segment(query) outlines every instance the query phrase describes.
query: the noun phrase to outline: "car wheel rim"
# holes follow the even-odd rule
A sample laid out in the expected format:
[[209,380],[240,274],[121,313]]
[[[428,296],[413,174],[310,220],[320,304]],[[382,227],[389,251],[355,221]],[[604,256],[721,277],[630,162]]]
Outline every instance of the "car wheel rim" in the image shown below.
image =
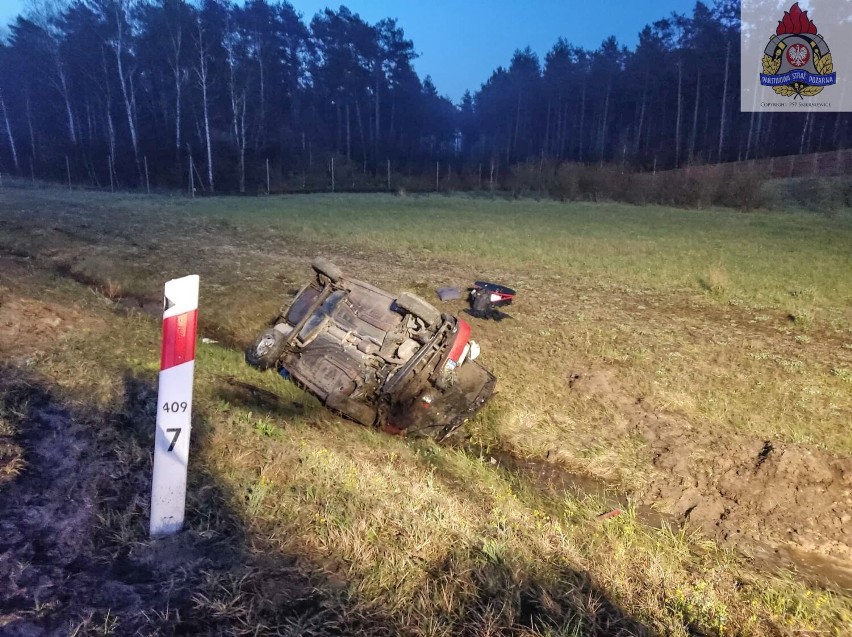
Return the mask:
[[256,347],[255,352],[256,357],[262,357],[266,355],[271,349],[274,344],[274,338],[271,336],[264,336],[260,341]]

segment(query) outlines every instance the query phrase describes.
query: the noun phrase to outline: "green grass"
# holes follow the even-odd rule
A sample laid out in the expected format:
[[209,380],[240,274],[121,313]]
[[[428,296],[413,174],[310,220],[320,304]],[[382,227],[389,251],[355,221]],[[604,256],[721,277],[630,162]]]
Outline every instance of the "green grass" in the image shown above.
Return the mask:
[[[354,614],[389,617],[390,631],[415,635],[472,634],[564,635],[636,630],[640,624],[663,634],[757,635],[814,630],[841,635],[850,621],[850,599],[754,568],[730,548],[716,546],[698,533],[648,526],[634,507],[603,523],[596,518],[609,504],[597,494],[553,493],[523,474],[453,448],[387,436],[337,419],[293,385],[246,367],[239,350],[309,274],[308,259],[316,253],[329,256],[354,275],[385,288],[431,294],[435,287],[491,277],[519,288],[512,321],[474,324],[484,364],[497,373],[499,394],[466,429],[474,444],[551,462],[639,489],[651,471],[644,437],[630,428],[637,397],[652,409],[722,439],[788,441],[849,457],[852,362],[852,216],[678,210],[673,208],[462,197],[320,195],[254,199],[232,198],[188,199],[83,193],[7,191],[0,196],[0,246],[24,252],[33,277],[15,292],[76,308],[91,321],[31,360],[75,405],[104,412],[122,400],[126,375],[152,382],[157,370],[159,323],[155,317],[120,311],[106,298],[130,294],[157,299],[165,277],[197,272],[202,276],[202,333],[221,342],[198,345],[190,522],[200,528],[218,518],[200,494],[214,482],[258,551],[296,556],[323,589],[339,590]],[[243,582],[224,578],[195,599],[202,608],[260,625],[275,616],[267,600],[252,598]],[[146,542],[144,526],[137,522],[106,519],[123,543]],[[569,388],[572,374],[591,371],[605,389],[585,396]],[[278,395],[271,403],[245,393],[231,378]],[[716,450],[686,436],[687,452],[712,455]],[[98,290],[68,281],[69,272]]]
[[640,207],[621,204],[564,203],[467,197],[315,195],[282,199],[246,200],[218,199],[192,202],[188,211],[267,228],[283,237],[290,235],[312,237],[319,234],[336,243],[415,252],[474,267],[501,262],[537,268],[556,275],[586,277],[632,285],[641,284],[664,290],[674,287],[694,288],[715,269],[724,275],[723,291],[753,302],[786,303],[791,296],[819,297],[829,305],[846,305],[852,298],[852,214],[829,218],[803,213],[742,213],[721,209],[693,211],[654,206]]
[[[799,303],[827,308],[846,307],[852,300],[852,213],[846,211],[830,217],[798,212],[736,212],[725,209],[693,210],[608,203],[571,203],[464,196],[315,195],[250,199],[225,197],[195,199],[74,193],[70,199],[78,206],[92,204],[135,213],[165,215],[175,227],[207,218],[219,220],[221,233],[236,227],[261,239],[276,238],[284,245],[293,240],[413,253],[473,268],[491,267],[496,262],[532,268],[552,275],[584,277],[606,284],[644,286],[663,291],[674,289],[707,289],[747,303],[791,307]],[[56,192],[50,199],[66,202],[68,193]]]

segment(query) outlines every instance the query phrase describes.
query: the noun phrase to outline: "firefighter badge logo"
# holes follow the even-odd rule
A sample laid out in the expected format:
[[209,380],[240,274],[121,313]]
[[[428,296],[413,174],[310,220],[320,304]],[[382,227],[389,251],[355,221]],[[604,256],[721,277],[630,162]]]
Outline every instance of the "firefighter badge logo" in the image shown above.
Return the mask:
[[829,48],[824,38],[820,35],[814,22],[808,18],[807,12],[800,9],[797,1],[784,15],[764,51],[763,60],[763,71],[760,75],[760,85],[771,87],[777,94],[795,99],[814,96],[820,93],[824,87],[837,83]]

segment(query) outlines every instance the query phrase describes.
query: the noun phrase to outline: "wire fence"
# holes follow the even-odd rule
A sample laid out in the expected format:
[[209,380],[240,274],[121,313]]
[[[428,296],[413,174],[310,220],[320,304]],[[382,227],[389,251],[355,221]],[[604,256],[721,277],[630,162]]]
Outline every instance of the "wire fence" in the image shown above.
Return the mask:
[[683,173],[691,177],[718,177],[746,169],[753,174],[757,174],[766,179],[778,179],[800,177],[819,177],[852,176],[852,149],[841,150],[807,154],[755,159],[737,162],[701,165],[692,165],[667,171],[674,174]]

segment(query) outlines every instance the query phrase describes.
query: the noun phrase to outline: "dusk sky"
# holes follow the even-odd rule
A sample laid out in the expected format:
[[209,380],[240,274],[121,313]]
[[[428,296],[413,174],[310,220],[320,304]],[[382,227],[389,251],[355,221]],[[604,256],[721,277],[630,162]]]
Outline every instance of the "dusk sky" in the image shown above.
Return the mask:
[[[514,51],[529,46],[542,58],[560,36],[577,45],[595,48],[608,36],[615,35],[620,42],[632,48],[642,27],[673,12],[690,13],[696,0],[659,0],[641,3],[625,0],[606,2],[568,2],[564,0],[533,0],[525,2],[514,0],[355,0],[345,4],[371,24],[385,17],[395,17],[408,38],[412,40],[419,55],[414,65],[421,78],[430,75],[440,93],[458,102],[466,89],[476,91],[498,65],[507,66]],[[306,21],[330,3],[320,0],[295,0],[291,3]],[[23,0],[0,0],[0,24],[7,24],[24,6]]]

